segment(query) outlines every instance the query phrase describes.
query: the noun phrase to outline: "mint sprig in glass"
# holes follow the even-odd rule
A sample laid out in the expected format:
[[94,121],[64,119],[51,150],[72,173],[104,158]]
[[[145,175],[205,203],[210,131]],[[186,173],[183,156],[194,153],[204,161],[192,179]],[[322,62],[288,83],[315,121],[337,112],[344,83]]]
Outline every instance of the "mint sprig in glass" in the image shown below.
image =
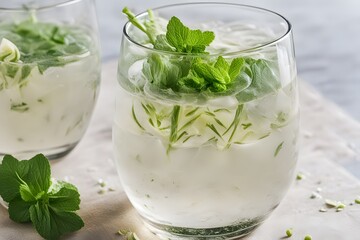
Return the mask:
[[130,20],[124,27],[118,71],[118,82],[116,112],[113,128],[115,159],[121,181],[130,200],[149,228],[164,239],[216,239],[235,239],[251,232],[276,208],[288,189],[293,178],[298,149],[297,141],[299,112],[294,53],[291,26],[285,18],[268,10],[235,4],[206,3],[170,5],[136,15],[126,8],[122,11]]
[[97,25],[94,4],[93,0],[76,0],[28,1],[23,0],[19,1],[5,1],[0,4],[1,21],[0,26],[0,115],[5,117],[0,117],[0,155],[11,154],[21,158],[28,158],[40,152],[52,159],[64,156],[74,148],[84,134],[87,127],[99,92],[100,70],[100,62]]

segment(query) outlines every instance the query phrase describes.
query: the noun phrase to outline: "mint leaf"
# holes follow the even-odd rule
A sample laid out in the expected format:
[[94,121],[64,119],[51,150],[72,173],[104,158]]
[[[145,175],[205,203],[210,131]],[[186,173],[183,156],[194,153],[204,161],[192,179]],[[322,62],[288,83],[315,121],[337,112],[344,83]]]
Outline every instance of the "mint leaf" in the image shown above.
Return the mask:
[[64,52],[71,55],[75,55],[79,53],[80,52],[84,52],[86,51],[86,47],[80,44],[76,43],[72,43],[68,45],[64,48]]
[[200,62],[194,64],[193,68],[198,75],[202,77],[211,85],[214,81],[215,82],[226,85],[226,84],[230,83],[231,80],[226,70],[226,69],[221,68],[219,67],[213,66],[205,62]]
[[176,50],[175,48],[171,46],[167,40],[166,36],[165,34],[161,34],[156,37],[156,41],[154,43],[154,49],[162,50],[164,51],[175,52]]
[[31,207],[33,203],[24,201],[19,197],[18,197],[14,199],[9,203],[8,210],[10,219],[14,221],[19,223],[23,223],[30,222],[30,216],[29,211],[30,205]]
[[153,85],[159,88],[163,89],[167,89],[169,88],[175,90],[178,88],[178,76],[181,76],[182,70],[176,63],[172,63],[167,57],[162,57],[158,54],[151,54],[146,61],[143,66],[143,72],[149,82]]
[[167,30],[166,34],[158,34],[158,28],[152,11],[148,9],[148,20],[142,22],[137,18],[135,14],[130,11],[126,6],[122,11],[127,17],[130,22],[137,28],[141,31],[145,33],[149,39],[150,43],[152,43],[155,49],[167,51],[173,51],[187,53],[205,53],[205,48],[214,40],[215,36],[213,32],[207,31],[202,32],[201,30],[192,30],[182,24],[178,18],[174,17],[171,18],[167,26]]
[[17,197],[20,197],[19,189],[21,183],[19,177],[24,178],[28,173],[30,168],[28,162],[24,161],[20,161],[9,155],[5,155],[2,162],[0,165],[0,195],[4,201],[8,202],[8,203]]
[[31,190],[28,185],[24,182],[23,184],[20,184],[20,194],[23,201],[28,202],[32,202],[37,200],[35,196],[33,194]]
[[219,56],[214,66],[214,67],[218,69],[222,69],[227,72],[227,70],[228,72],[230,67],[227,61],[221,56]]
[[181,84],[183,84],[188,87],[196,89],[202,91],[208,89],[213,92],[223,92],[227,90],[231,85],[234,81],[238,75],[242,67],[244,60],[237,58],[232,61],[231,65],[221,56],[219,56],[214,64],[200,60],[194,63],[190,71],[189,75],[181,80]]
[[56,26],[52,29],[52,33],[50,38],[53,42],[61,44],[66,44],[67,40],[66,37],[66,33],[61,32],[60,28],[57,26]]
[[178,76],[179,80],[180,92],[202,92],[206,91],[215,92],[226,92],[231,89],[230,93],[238,92],[244,89],[250,85],[252,79],[247,79],[239,78],[241,72],[244,68],[245,60],[241,58],[236,58],[232,60],[231,64],[225,59],[221,56],[219,56],[215,63],[203,60],[199,58],[195,59],[190,67],[189,73],[184,77]]
[[20,80],[24,80],[25,79],[30,75],[32,68],[28,65],[24,65],[21,69],[21,76]]
[[[48,68],[53,67],[61,67],[65,65],[67,63],[57,58],[53,58],[45,61],[38,62],[38,69],[41,74],[43,74]],[[70,62],[66,62],[68,63]]]
[[15,64],[11,63],[7,64],[6,65],[6,76],[7,76],[11,78],[15,78],[16,75],[19,69],[19,66]]
[[63,211],[74,211],[79,210],[80,199],[80,195],[76,187],[69,183],[60,181],[53,185],[55,185],[53,190],[49,194],[49,204],[52,208]]
[[79,210],[80,196],[76,187],[72,184],[60,181],[51,185],[51,174],[50,165],[46,157],[41,154],[39,154],[29,160],[19,161],[12,156],[6,155],[0,165],[0,194],[3,199],[9,203],[9,216],[13,221],[21,223],[31,221],[40,235],[47,239],[57,239],[63,234],[77,230],[84,226],[82,219],[72,211]]
[[12,111],[16,111],[21,113],[24,112],[28,111],[29,109],[28,105],[26,104],[28,103],[23,102],[22,103],[16,104],[17,103],[12,103],[10,108]]
[[204,53],[206,47],[213,41],[215,37],[214,33],[209,31],[191,30],[187,27],[176,17],[172,17],[169,22],[167,26],[166,38],[170,45],[174,47],[177,52],[190,53]]
[[231,80],[232,80],[236,79],[239,75],[241,70],[245,63],[245,60],[242,58],[236,58],[234,59],[233,59],[230,66],[229,65],[228,73]]
[[198,54],[205,53],[206,47],[209,46],[215,37],[214,33],[210,31],[192,30],[186,26],[175,16],[170,19],[167,25],[167,30],[165,34],[154,35],[156,31],[149,32],[150,26],[156,26],[153,16],[149,13],[150,23],[148,26],[144,23],[140,23],[138,19],[130,12],[125,7],[124,11],[128,16],[129,20],[138,28],[149,35],[152,43],[155,49],[172,52],[189,53],[193,55],[170,55],[150,54],[143,65],[143,73],[145,78],[151,85],[147,90],[158,96],[175,97],[176,99],[183,97],[177,93],[201,93],[203,97],[234,95],[240,103],[246,102],[258,98],[275,91],[280,87],[280,83],[269,65],[271,63],[263,59],[237,58],[230,61],[221,56],[214,61],[210,57],[206,58],[204,55],[196,57],[194,54]]
[[48,160],[43,154],[39,154],[28,160],[29,168],[29,170],[28,174],[25,179],[28,184],[29,188],[31,191],[35,196],[42,193],[43,192],[47,193],[51,184],[50,177],[51,176],[50,165]]
[[5,30],[1,32],[0,38],[7,39],[13,43],[14,47],[20,51],[20,53],[15,55],[25,64],[21,69],[21,74],[17,74],[20,68],[20,67],[16,65],[6,64],[4,68],[0,69],[4,74],[12,78],[16,78],[19,82],[28,77],[33,66],[39,65],[39,70],[41,74],[49,68],[63,66],[72,62],[77,61],[77,58],[67,56],[81,55],[88,52],[91,45],[90,37],[86,32],[79,28],[48,23],[31,21],[24,21],[17,24],[1,24],[0,28]]
[[239,79],[246,81],[251,78],[251,84],[247,88],[240,92],[236,96],[237,100],[241,103],[250,101],[261,97],[272,92],[274,92],[281,87],[280,83],[266,60],[260,59],[257,60],[253,59],[246,59],[245,69],[240,73]]
[[192,71],[190,71],[189,75],[180,79],[179,82],[180,87],[181,85],[182,91],[183,92],[200,92],[204,89],[206,88],[206,82],[204,78],[197,75],[196,72]]
[[49,240],[58,239],[61,235],[75,231],[81,229],[84,225],[84,223],[80,217],[76,214],[72,212],[68,212],[60,211],[56,210],[42,202],[37,202],[36,204],[31,206],[29,211],[30,213],[30,218],[34,226],[40,235],[44,238]]

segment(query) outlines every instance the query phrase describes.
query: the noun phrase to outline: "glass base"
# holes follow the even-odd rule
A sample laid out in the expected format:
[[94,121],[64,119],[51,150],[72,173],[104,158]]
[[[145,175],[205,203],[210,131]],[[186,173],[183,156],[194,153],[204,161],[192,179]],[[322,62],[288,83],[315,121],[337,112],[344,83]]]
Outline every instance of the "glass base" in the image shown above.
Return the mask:
[[234,239],[239,239],[249,234],[254,230],[264,221],[266,217],[259,217],[254,219],[250,219],[240,222],[237,224],[223,227],[211,228],[188,228],[178,227],[166,225],[155,223],[143,218],[143,220],[147,228],[162,239],[171,240],[190,240],[188,239],[197,240],[201,240],[210,239],[214,240],[227,239],[229,240]]
[[[70,153],[75,147],[78,143],[78,142],[58,147],[49,149],[44,149],[28,151],[19,152],[11,154],[12,155],[17,158],[22,159],[28,159],[40,153],[44,154],[49,160],[55,160],[63,157]],[[7,154],[5,153],[1,153],[0,151],[0,163],[2,158]]]

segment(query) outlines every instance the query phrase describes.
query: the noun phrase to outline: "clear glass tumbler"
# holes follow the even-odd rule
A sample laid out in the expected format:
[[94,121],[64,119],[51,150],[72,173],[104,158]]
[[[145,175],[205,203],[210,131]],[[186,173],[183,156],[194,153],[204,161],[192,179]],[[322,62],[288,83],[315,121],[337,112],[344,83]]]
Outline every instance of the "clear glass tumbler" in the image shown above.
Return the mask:
[[[153,10],[154,14],[144,13],[135,16],[141,22],[152,22],[154,15],[160,33],[166,32],[166,24],[172,16],[176,16],[190,28],[215,32],[215,39],[207,49],[208,54],[181,53],[154,49],[143,34],[129,21],[124,27],[118,69],[118,80],[116,108],[113,130],[113,141],[117,170],[127,196],[148,227],[163,239],[236,239],[250,233],[277,207],[292,183],[298,152],[299,109],[295,59],[291,25],[284,17],[271,11],[254,7],[235,4],[211,3],[195,3],[164,6]],[[229,89],[220,93],[215,90],[200,91],[183,90],[184,83],[189,77],[189,69],[193,69],[194,64],[204,63],[227,66],[231,65],[234,61],[241,62],[242,66]]]
[[40,152],[52,159],[62,157],[71,151],[81,139],[89,123],[99,91],[100,73],[101,66],[100,62],[98,32],[94,0],[44,0],[34,1],[20,0],[18,1],[1,1],[0,10],[0,116],[0,155],[11,154],[21,158],[29,158]]

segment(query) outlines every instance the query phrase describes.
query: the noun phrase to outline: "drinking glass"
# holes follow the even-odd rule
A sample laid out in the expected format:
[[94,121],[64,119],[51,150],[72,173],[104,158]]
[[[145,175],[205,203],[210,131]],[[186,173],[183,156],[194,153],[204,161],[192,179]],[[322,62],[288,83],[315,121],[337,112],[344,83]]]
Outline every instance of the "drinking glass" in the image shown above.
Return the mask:
[[40,0],[36,1],[18,0],[16,1],[1,1],[0,10],[0,113],[0,155],[11,154],[21,158],[29,158],[38,153],[42,153],[50,159],[55,159],[63,156],[70,152],[78,143],[86,131],[98,96],[100,79],[100,62],[98,32],[94,0]]
[[[117,170],[126,194],[148,228],[163,239],[237,239],[253,231],[279,204],[292,182],[298,153],[299,104],[293,41],[291,25],[283,16],[265,9],[237,4],[211,3],[194,3],[171,5],[154,9],[153,14],[161,29],[166,30],[166,24],[172,16],[176,16],[190,28],[215,32],[215,39],[206,50],[209,54],[180,53],[153,49],[145,37],[131,22],[125,23],[118,66],[118,78],[116,108],[113,129],[113,141]],[[229,65],[234,61],[242,62],[241,70],[229,91],[216,94],[210,91],[200,92],[177,92],[176,87],[189,70],[176,68],[178,62],[181,67],[203,62],[218,62],[220,55]],[[136,16],[139,21],[151,21],[152,14],[145,12]],[[168,89],[160,88],[155,84],[161,78],[172,84]],[[157,65],[150,65],[151,61],[156,61]]]

